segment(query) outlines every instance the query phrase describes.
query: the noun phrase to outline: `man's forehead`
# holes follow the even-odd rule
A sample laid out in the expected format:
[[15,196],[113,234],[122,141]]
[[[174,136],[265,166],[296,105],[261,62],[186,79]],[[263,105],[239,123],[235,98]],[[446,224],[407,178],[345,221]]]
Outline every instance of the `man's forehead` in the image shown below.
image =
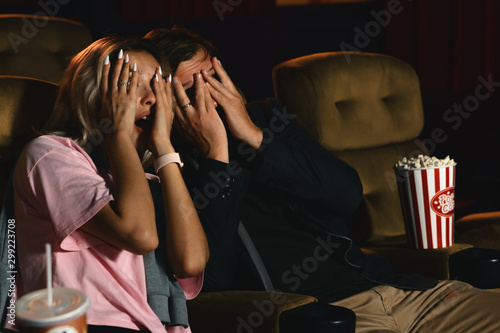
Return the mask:
[[177,69],[177,73],[182,72],[184,73],[189,72],[198,72],[203,69],[207,70],[211,68],[212,68],[211,59],[208,57],[204,59],[199,59],[195,58],[180,63]]
[[215,71],[212,65],[210,57],[208,57],[202,60],[196,58],[180,63],[177,69],[176,74],[179,78],[184,87],[192,85],[193,79],[193,75],[203,70],[207,71],[209,74],[213,74]]

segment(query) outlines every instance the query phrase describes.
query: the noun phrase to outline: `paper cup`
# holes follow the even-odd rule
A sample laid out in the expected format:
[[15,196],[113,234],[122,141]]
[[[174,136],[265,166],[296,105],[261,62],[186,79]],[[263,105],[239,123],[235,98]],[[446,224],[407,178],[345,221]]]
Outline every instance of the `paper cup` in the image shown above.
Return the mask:
[[53,333],[87,333],[86,313],[91,303],[82,291],[66,288],[53,288],[53,305],[48,307],[48,296],[47,289],[38,290],[25,295],[16,301],[16,315],[18,323],[20,327],[20,332]]
[[432,249],[448,247],[454,245],[454,220],[455,198],[455,176],[456,164],[446,165],[448,166],[424,168],[412,168],[406,169],[400,168],[396,168],[396,172],[398,183],[399,194],[401,202],[407,234],[410,246],[417,249]]

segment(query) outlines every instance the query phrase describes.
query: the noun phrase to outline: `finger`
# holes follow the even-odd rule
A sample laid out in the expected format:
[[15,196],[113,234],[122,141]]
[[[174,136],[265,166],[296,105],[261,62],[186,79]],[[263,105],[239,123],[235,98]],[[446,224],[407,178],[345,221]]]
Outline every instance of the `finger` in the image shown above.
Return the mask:
[[215,108],[213,103],[211,94],[210,94],[208,85],[205,85],[201,88],[204,90],[205,102],[205,106],[208,112],[213,111],[211,110],[215,111]]
[[175,100],[175,97],[173,103],[173,108],[175,116],[175,118],[179,120],[183,123],[186,121],[186,115],[185,113],[181,111],[181,109],[178,104]]
[[236,95],[224,87],[221,88],[223,89],[219,89],[208,82],[206,82],[206,85],[210,94],[213,99],[214,106],[216,107],[219,105],[226,111],[226,107],[231,107],[234,103],[238,103],[238,101],[235,101],[234,97],[240,95]]
[[184,128],[186,127],[186,123],[190,121],[188,119],[189,113],[182,109],[176,99],[176,98],[173,93],[174,88],[172,87],[171,92],[172,90],[172,100],[173,98],[172,104],[173,112],[174,110],[175,120],[174,122],[178,128]]
[[210,83],[207,83],[206,85],[209,93],[218,104],[224,104],[223,101],[223,97],[224,99],[225,95],[217,89]]
[[156,111],[157,115],[160,109],[163,114],[160,116],[173,116],[172,107],[172,95],[170,83],[166,81],[163,77],[160,66],[155,76],[155,80],[154,84],[155,90],[155,94],[157,98],[157,106]]
[[111,68],[109,61],[109,56],[108,54],[105,58],[102,71],[101,82],[101,87],[103,94],[103,95],[107,94],[109,82],[109,76],[110,66]]
[[172,76],[171,74],[165,79],[165,83],[164,92],[166,98],[167,108],[173,112],[174,108],[173,107],[173,101],[172,82]]
[[164,101],[164,97],[163,84],[164,80],[160,79],[161,77],[160,75],[159,77],[158,69],[157,69],[153,77],[153,86],[154,92],[156,99],[156,103],[162,105],[163,105]]
[[131,70],[129,62],[129,57],[128,52],[126,55],[125,53],[124,61],[121,67],[121,71],[118,84],[119,84],[119,88],[121,88],[126,91],[129,84],[130,74],[130,70]]
[[190,103],[190,101],[184,90],[184,88],[178,77],[174,76],[173,81],[172,80],[175,99],[177,103],[177,107],[182,108],[182,106],[186,105],[186,104]]
[[161,71],[161,67],[159,67],[158,76],[159,79],[161,83],[161,95],[167,109],[170,111],[172,107],[172,99],[171,82],[169,81],[169,77],[164,77]]
[[[204,105],[205,101],[205,95],[206,88],[205,83],[201,74],[200,73],[196,73],[194,74],[195,86],[195,101],[198,111],[202,111],[202,106]],[[206,107],[205,109],[204,111],[206,111]]]
[[138,83],[138,77],[137,63],[134,63],[133,67],[132,68],[132,75],[130,79],[129,94],[136,94]]
[[222,66],[220,60],[215,57],[213,58],[212,59],[212,64],[216,72],[219,77],[222,84],[224,86],[232,92],[234,93],[238,91],[237,90],[229,76],[225,70]]
[[169,74],[168,78],[166,80],[165,93],[170,106],[173,106],[173,95],[172,88],[173,90],[172,83],[172,74]]
[[154,122],[155,126],[159,126],[165,123],[165,115],[167,111],[165,92],[165,87],[163,78],[159,75],[159,70],[157,69],[153,78],[153,87],[156,100],[155,111]]
[[115,66],[113,70],[112,76],[111,87],[113,91],[117,91],[118,89],[118,83],[122,68],[124,60],[123,57],[123,50],[120,50]]
[[181,109],[180,104],[182,104],[177,101],[181,98],[185,98],[184,101],[189,100],[186,94],[182,85],[176,76],[175,76],[170,84],[170,92],[172,96],[172,107],[174,111],[175,117],[176,119],[180,120],[180,123],[183,124],[186,122],[186,118],[185,120],[186,115]]
[[208,83],[215,89],[223,94],[226,90],[226,93],[228,90],[224,85],[205,71],[202,71],[203,79]]

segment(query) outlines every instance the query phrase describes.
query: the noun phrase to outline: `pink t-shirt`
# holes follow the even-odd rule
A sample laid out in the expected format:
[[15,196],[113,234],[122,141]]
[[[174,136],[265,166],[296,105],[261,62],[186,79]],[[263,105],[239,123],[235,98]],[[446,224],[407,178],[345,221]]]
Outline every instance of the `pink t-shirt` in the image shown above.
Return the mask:
[[[21,155],[15,170],[13,179],[15,198],[16,231],[20,269],[23,283],[22,288],[26,293],[38,289],[45,288],[45,243],[50,243],[52,247],[53,285],[84,290],[92,303],[87,315],[87,323],[93,325],[108,325],[155,332],[165,332],[164,326],[147,303],[145,274],[143,257],[115,247],[79,229],[84,224],[109,202],[113,200],[111,178],[107,173],[97,169],[89,155],[71,139],[53,136],[42,136],[29,143]],[[179,280],[187,299],[193,298],[201,291],[202,275],[192,278]],[[168,327],[167,332],[190,332],[189,328],[177,327]],[[147,178],[158,178],[146,173]]]

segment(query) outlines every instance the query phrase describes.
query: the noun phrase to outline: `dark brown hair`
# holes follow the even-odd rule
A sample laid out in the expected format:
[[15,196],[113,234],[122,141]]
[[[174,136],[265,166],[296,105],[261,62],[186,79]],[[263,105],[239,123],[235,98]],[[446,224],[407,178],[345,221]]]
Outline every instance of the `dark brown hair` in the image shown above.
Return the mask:
[[174,74],[180,63],[192,59],[196,54],[200,50],[204,51],[206,57],[213,57],[217,55],[217,50],[214,44],[204,37],[192,31],[182,27],[176,26],[170,28],[161,28],[155,29],[146,34],[145,38],[150,40],[158,46],[158,47],[163,53],[171,68]]

